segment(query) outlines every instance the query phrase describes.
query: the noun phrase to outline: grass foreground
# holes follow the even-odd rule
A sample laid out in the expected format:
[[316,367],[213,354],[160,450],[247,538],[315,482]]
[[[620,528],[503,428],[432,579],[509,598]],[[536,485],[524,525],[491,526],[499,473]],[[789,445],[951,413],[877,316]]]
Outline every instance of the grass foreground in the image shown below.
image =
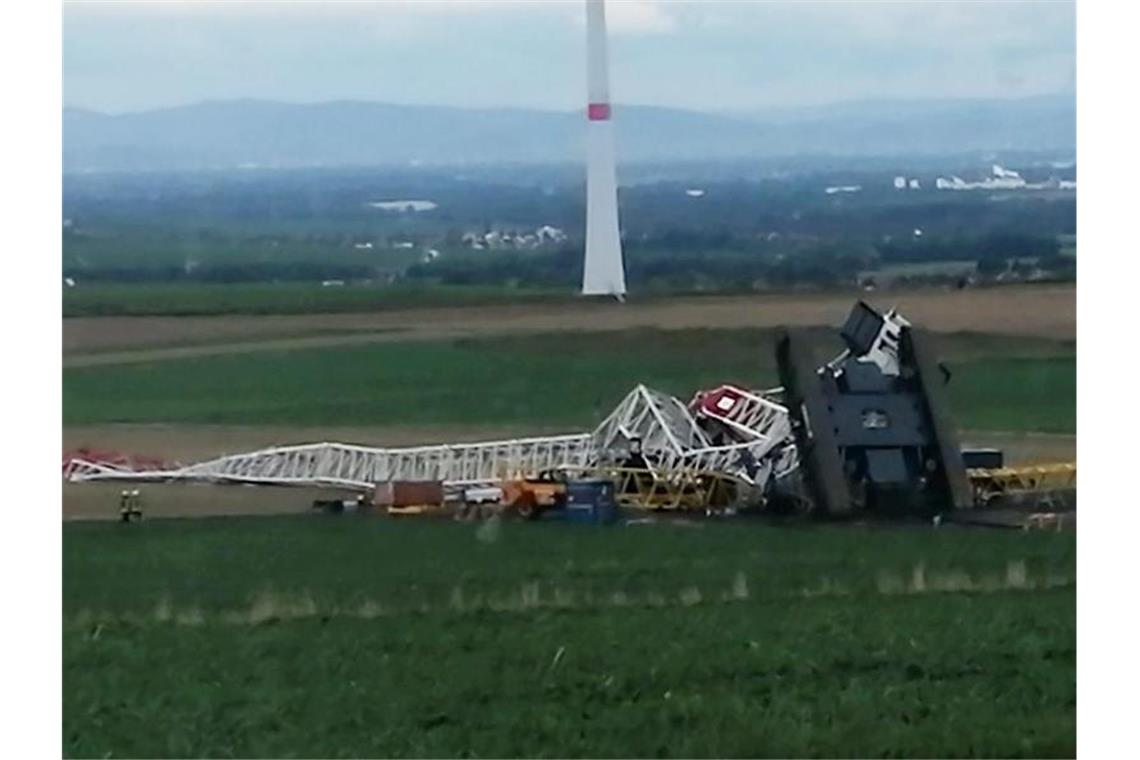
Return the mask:
[[600,527],[544,523],[462,524],[316,516],[64,525],[64,746],[66,756],[1071,756],[1075,753],[1075,539],[1072,534],[973,531],[916,527],[776,527],[747,521]]

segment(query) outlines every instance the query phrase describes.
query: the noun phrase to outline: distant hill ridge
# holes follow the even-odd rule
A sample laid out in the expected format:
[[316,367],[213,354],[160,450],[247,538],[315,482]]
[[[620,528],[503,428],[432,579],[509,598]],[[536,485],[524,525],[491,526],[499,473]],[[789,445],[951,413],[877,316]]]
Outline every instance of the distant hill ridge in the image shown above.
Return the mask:
[[[426,165],[559,162],[576,160],[583,154],[584,118],[581,113],[509,108],[476,109],[347,101],[300,104],[250,99],[205,102],[113,116],[81,108],[64,108],[64,170],[124,170],[397,165],[420,162]],[[693,160],[830,154],[846,156],[928,154],[1010,150],[1075,151],[1075,97],[1063,95],[1007,100],[947,100],[860,102],[742,114],[718,114],[636,105],[614,107],[621,161]]]

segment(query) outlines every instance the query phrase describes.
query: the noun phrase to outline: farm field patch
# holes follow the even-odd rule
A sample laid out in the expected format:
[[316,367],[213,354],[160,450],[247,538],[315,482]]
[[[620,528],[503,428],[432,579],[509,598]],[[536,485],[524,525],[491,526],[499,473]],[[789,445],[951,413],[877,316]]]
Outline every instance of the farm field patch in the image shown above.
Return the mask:
[[[68,369],[64,373],[64,420],[67,425],[113,423],[182,423],[307,425],[518,426],[528,424],[540,428],[587,429],[601,420],[637,382],[684,397],[700,388],[730,382],[761,388],[776,385],[772,330],[751,329],[630,330],[607,333],[553,333],[435,341],[410,341],[289,351],[264,352]],[[975,430],[1069,433],[1075,431],[1075,346],[1069,341],[966,334],[938,335],[938,351],[951,368],[950,398],[960,427]],[[816,333],[821,361],[840,349],[829,330]]]
[[[841,324],[856,298],[864,298],[880,310],[895,307],[917,324],[938,332],[987,332],[1075,341],[1075,288],[1071,285],[1006,286],[973,290],[925,290],[878,292],[681,296],[632,299],[627,304],[559,297],[542,297],[510,303],[465,303],[461,298],[428,298],[399,308],[371,309],[356,313],[273,314],[253,315],[238,313],[210,316],[137,316],[76,317],[64,319],[63,342],[65,355],[196,346],[203,355],[208,344],[237,345],[247,351],[257,350],[260,341],[326,334],[329,341],[341,340],[347,333],[379,332],[382,340],[392,331],[402,331],[415,338],[482,337],[509,333],[588,332],[653,328],[664,330],[761,328],[781,326],[835,326]],[[240,288],[231,296],[240,302]]]
[[485,526],[362,518],[289,517],[145,522],[137,525],[71,524],[64,525],[64,746],[66,756],[117,755],[335,756],[339,755],[504,756],[1071,755],[1075,750],[1075,540],[1072,534],[939,530],[917,527],[773,527],[751,522],[640,525],[609,529],[544,523]]

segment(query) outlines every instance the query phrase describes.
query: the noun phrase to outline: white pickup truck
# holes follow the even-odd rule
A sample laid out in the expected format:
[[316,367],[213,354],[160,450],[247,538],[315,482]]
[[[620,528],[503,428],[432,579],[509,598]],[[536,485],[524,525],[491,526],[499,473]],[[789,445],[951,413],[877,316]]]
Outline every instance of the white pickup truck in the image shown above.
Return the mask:
[[471,487],[464,490],[463,495],[464,502],[469,505],[478,505],[483,504],[500,503],[504,492],[501,488],[493,486],[481,486],[479,487]]

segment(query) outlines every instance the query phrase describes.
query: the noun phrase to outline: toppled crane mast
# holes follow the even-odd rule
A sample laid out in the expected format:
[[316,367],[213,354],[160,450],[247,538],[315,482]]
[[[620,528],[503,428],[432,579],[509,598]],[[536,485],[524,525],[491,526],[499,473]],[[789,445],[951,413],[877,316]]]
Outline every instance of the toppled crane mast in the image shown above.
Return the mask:
[[838,517],[862,510],[940,511],[970,506],[972,497],[955,436],[943,407],[941,388],[948,378],[934,362],[925,337],[894,311],[881,315],[860,301],[840,332],[847,349],[829,363],[819,366],[804,335],[788,331],[778,341],[776,358],[783,387],[760,391],[729,384],[696,393],[688,403],[640,384],[590,433],[390,449],[330,443],[269,448],[183,466],[137,469],[119,463],[76,458],[65,463],[64,476],[73,481],[186,481],[251,484],[328,486],[366,491],[393,482],[434,481],[451,491],[556,475],[614,480],[625,504],[650,508],[693,508],[762,501],[776,494],[806,491],[810,511]]
[[946,410],[942,389],[949,376],[936,362],[928,346],[928,337],[893,312],[883,317],[861,301],[857,304],[840,333],[848,349],[833,361],[819,369],[804,335],[786,330],[777,343],[777,360],[802,471],[817,512],[839,517],[863,510],[882,513],[931,514],[973,506],[973,498],[956,435]]

